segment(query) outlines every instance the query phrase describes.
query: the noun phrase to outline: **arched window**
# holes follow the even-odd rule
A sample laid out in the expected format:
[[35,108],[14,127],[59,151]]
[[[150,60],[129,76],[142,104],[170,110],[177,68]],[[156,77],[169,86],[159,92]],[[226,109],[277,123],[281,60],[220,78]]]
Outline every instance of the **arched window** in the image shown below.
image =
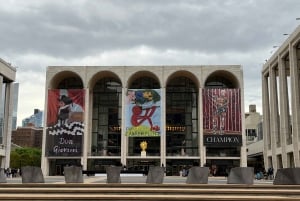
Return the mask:
[[66,78],[59,82],[58,87],[57,85],[57,89],[79,89],[83,88],[83,84],[80,78],[78,77],[69,77],[67,78]]
[[198,156],[199,151],[198,150],[199,147],[198,140],[198,89],[193,81],[186,77],[175,77],[168,82],[166,89],[166,152],[167,156]]
[[95,85],[93,89],[93,105],[92,118],[92,141],[91,152],[93,156],[121,156],[121,120],[122,92],[122,88],[121,83],[118,79],[111,77],[107,77],[98,81]]
[[[141,151],[140,144],[143,140],[147,142],[147,156],[160,156],[160,137],[129,137],[128,140],[128,155],[131,156],[139,156],[141,155]],[[155,79],[149,76],[141,76],[143,77],[139,77],[132,81],[128,88],[129,89],[158,89],[161,87],[160,86],[159,82]]]

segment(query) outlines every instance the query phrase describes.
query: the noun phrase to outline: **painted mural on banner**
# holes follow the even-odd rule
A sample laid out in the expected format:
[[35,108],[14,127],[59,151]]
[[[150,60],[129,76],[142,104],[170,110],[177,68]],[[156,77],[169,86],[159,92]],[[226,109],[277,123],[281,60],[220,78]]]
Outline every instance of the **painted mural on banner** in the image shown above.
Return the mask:
[[46,137],[46,156],[82,156],[82,149],[84,129],[84,103],[85,91],[82,89],[55,89],[51,90],[48,90],[47,122]]
[[155,137],[160,136],[161,132],[161,93],[160,89],[128,89],[126,95],[125,118],[125,125],[126,131],[125,135],[129,137]]
[[203,89],[203,116],[204,138],[204,145],[209,146],[242,146],[242,132],[241,109],[241,100],[240,89],[223,89]]

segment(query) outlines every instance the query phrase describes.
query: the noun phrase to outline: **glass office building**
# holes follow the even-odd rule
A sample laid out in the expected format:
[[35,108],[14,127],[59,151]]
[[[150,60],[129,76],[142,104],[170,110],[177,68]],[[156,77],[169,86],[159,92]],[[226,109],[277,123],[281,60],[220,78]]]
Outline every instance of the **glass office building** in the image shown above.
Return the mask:
[[197,164],[211,167],[215,175],[225,175],[230,167],[247,166],[244,121],[243,73],[240,65],[221,65],[217,66],[76,66],[52,66],[47,69],[45,112],[45,123],[43,143],[42,169],[48,175],[61,175],[65,165],[81,165],[84,170],[105,171],[105,167],[109,165],[125,165],[127,170],[134,171],[147,170],[150,165],[165,166],[167,175],[178,175],[182,169]]

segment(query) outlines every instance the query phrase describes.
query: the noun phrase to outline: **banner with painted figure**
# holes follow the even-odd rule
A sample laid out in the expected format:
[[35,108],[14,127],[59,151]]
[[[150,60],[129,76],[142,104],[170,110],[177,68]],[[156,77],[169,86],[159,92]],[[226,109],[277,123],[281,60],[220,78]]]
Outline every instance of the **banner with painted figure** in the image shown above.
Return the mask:
[[51,90],[48,90],[47,122],[46,137],[46,156],[82,156],[82,149],[84,129],[84,103],[85,91],[82,89],[55,89]]
[[203,116],[204,138],[204,145],[209,146],[242,146],[242,132],[241,109],[241,100],[240,89],[203,89]]
[[161,130],[161,93],[160,89],[128,89],[126,96],[125,116],[125,120],[126,136],[131,137],[153,137],[160,136]]

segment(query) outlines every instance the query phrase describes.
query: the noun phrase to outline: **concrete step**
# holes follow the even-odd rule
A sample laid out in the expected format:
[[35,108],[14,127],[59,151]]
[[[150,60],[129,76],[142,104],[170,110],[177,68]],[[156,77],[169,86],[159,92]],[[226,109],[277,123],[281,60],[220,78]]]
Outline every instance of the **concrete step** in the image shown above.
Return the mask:
[[43,184],[0,184],[0,200],[153,200],[157,201],[162,200],[242,200],[254,201],[269,200],[277,201],[278,200],[286,201],[291,200],[300,200],[300,186],[294,185],[246,185],[224,184],[220,185],[198,184],[84,184],[50,184],[47,183]]
[[56,195],[50,194],[34,194],[30,195],[16,194],[13,195],[9,194],[1,194],[0,200],[20,201],[21,200],[37,200],[41,201],[58,200],[75,200],[79,201],[92,200],[123,200],[121,201],[138,200],[140,201],[145,200],[151,200],[160,201],[164,200],[171,201],[179,200],[184,201],[194,200],[203,201],[214,201],[218,200],[223,201],[244,201],[242,200],[249,201],[280,201],[299,200],[300,198],[298,197],[277,196],[267,195],[258,196],[254,195],[251,196],[247,195],[209,195],[205,194],[201,195],[181,195],[177,194],[171,195],[161,195],[145,194],[141,195],[131,194],[121,195],[95,194],[91,195],[87,194],[68,194],[60,195],[54,194]]

